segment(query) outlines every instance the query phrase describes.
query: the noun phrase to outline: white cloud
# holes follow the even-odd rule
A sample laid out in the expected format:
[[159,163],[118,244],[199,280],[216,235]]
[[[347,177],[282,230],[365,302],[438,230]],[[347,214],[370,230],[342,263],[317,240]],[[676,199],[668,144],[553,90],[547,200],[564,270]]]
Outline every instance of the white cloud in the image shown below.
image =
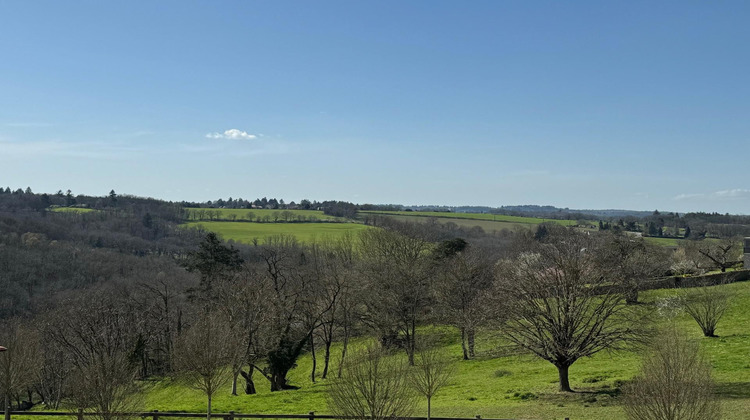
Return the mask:
[[220,133],[216,132],[207,134],[205,138],[216,139],[220,139],[243,140],[253,140],[259,137],[258,135],[252,134],[236,129],[230,129]]
[[139,148],[117,143],[99,142],[73,142],[57,140],[19,141],[14,141],[0,137],[0,159],[23,159],[32,157],[47,156],[56,156],[82,158],[103,159],[120,159],[125,158],[141,151]]
[[692,193],[688,194],[687,193],[683,193],[678,195],[674,197],[674,200],[686,200],[691,199],[700,198],[705,196],[705,194],[696,193]]
[[750,189],[732,189],[726,190],[718,191],[714,193],[717,197],[726,198],[741,198],[750,197]]
[[717,191],[710,193],[686,193],[680,194],[674,197],[674,200],[693,200],[697,199],[712,200],[730,200],[750,198],[750,189],[739,189],[730,189]]

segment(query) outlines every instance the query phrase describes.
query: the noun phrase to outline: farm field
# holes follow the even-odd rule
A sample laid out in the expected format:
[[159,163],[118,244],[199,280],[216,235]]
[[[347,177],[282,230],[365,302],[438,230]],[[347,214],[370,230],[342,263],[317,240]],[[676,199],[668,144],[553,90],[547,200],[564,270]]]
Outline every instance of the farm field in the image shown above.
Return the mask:
[[412,216],[388,215],[387,217],[404,222],[419,223],[425,223],[433,220],[438,223],[445,224],[451,223],[464,228],[480,227],[484,232],[489,233],[498,232],[505,229],[509,230],[528,229],[535,228],[536,224],[507,222],[476,219],[467,219],[435,218],[427,216]]
[[48,210],[53,212],[66,213],[87,213],[96,211],[96,210],[88,208],[76,207],[49,207]]
[[324,214],[322,211],[314,210],[284,210],[262,209],[233,209],[211,208],[186,208],[188,215],[186,220],[209,220],[213,219],[228,220],[233,220],[256,221],[260,220],[265,222],[294,221],[335,221],[343,219]]
[[416,217],[430,217],[454,219],[464,219],[481,220],[497,222],[506,222],[518,224],[539,224],[545,222],[552,222],[567,226],[572,226],[578,223],[574,220],[561,220],[514,216],[500,215],[481,213],[462,213],[440,212],[422,212],[418,211],[414,212],[406,211],[358,211],[362,214],[385,215],[390,215]]
[[262,240],[267,237],[282,234],[295,235],[299,241],[308,243],[324,237],[334,238],[350,232],[355,233],[369,227],[362,224],[352,223],[262,223],[240,222],[190,222],[182,225],[188,227],[199,227],[219,234],[226,240],[232,240],[252,245],[254,239]]
[[[442,328],[432,330],[448,331],[441,349],[455,361],[456,371],[449,383],[433,399],[433,416],[441,416],[532,419],[561,419],[567,416],[573,420],[615,418],[625,418],[618,397],[618,385],[637,374],[640,358],[637,352],[602,353],[575,363],[571,369],[571,384],[577,392],[566,396],[557,392],[557,371],[550,363],[527,356],[513,356],[493,357],[490,350],[498,344],[498,340],[489,336],[478,337],[477,348],[480,353],[476,360],[462,362],[458,334]],[[719,286],[729,288],[734,295],[730,308],[717,331],[719,338],[703,338],[696,323],[685,314],[679,315],[674,323],[698,341],[711,364],[724,411],[724,419],[731,420],[747,419],[750,408],[750,332],[746,329],[750,322],[750,314],[746,309],[750,304],[750,282]],[[298,414],[313,411],[319,414],[328,413],[325,396],[326,380],[319,380],[314,384],[310,383],[311,358],[306,354],[289,374],[292,383],[302,387],[298,390],[270,393],[268,382],[256,373],[259,394],[231,396],[228,384],[214,399],[215,412],[274,413]],[[205,410],[205,398],[199,393],[171,380],[162,380],[150,387],[146,395],[146,409],[200,412]],[[676,290],[660,290],[642,293],[644,305],[654,305],[658,299],[676,294]],[[426,404],[422,401],[414,415],[425,415]],[[332,367],[334,371],[338,363],[338,347],[333,354]],[[399,352],[395,357],[406,357]]]

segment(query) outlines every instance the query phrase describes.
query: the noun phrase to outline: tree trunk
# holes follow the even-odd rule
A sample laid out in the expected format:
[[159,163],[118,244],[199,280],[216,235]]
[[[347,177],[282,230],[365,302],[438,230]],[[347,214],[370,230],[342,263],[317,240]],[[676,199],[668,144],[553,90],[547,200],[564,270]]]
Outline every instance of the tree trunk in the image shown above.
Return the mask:
[[246,381],[245,390],[245,395],[251,395],[256,394],[256,390],[252,376],[254,372],[251,365],[247,373],[241,370],[240,369],[240,373]]
[[345,358],[347,353],[348,345],[349,338],[347,329],[345,329],[345,334],[341,355],[341,359],[338,368],[338,372],[337,374],[338,378],[342,378],[342,371]]
[[474,328],[469,328],[467,332],[468,343],[469,357],[474,359],[475,355],[475,332]]
[[328,374],[330,358],[330,352],[331,342],[326,340],[325,344],[324,363],[324,369],[322,375],[322,379],[326,379]]
[[207,420],[211,420],[211,413],[212,399],[211,395],[208,395],[208,399],[207,414]]
[[406,337],[407,341],[406,345],[407,349],[408,359],[409,366],[415,366],[415,361],[416,337],[415,338],[416,330],[415,321],[416,320],[412,319],[411,324],[409,331],[409,335]]
[[237,384],[239,373],[239,368],[238,370],[234,370],[233,375],[231,391],[231,395],[236,396],[237,394]]
[[430,420],[431,418],[431,396],[428,396],[427,399],[427,420]]
[[639,299],[639,293],[638,286],[636,285],[629,285],[629,287],[625,294],[625,296],[626,304],[630,305],[637,304]]
[[286,389],[286,379],[285,374],[277,373],[273,373],[270,379],[271,385],[271,391],[281,391]]
[[310,332],[310,337],[309,337],[312,362],[311,379],[312,383],[315,383],[316,370],[317,366],[317,362],[315,350],[314,338],[314,334]]
[[461,343],[463,355],[463,360],[469,360],[468,349],[467,351],[466,340],[466,330],[463,326],[461,329]]
[[558,369],[559,377],[559,390],[563,392],[574,392],[570,387],[569,378],[569,366],[571,365],[565,364],[555,365]]

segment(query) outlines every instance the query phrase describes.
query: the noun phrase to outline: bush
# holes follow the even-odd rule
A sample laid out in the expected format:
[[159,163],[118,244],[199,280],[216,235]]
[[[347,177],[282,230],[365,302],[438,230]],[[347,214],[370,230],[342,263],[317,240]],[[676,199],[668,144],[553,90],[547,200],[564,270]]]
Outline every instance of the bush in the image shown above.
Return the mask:
[[640,375],[623,387],[625,411],[630,420],[714,420],[720,418],[720,406],[713,393],[714,385],[708,363],[701,357],[697,343],[688,340],[676,330],[672,329],[664,332],[653,345],[650,353],[645,357]]

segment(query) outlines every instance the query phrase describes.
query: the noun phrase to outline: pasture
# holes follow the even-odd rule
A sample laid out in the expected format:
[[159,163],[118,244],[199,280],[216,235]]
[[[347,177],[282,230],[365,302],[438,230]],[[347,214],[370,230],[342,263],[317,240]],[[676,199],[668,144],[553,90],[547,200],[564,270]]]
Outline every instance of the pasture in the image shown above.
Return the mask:
[[[618,397],[621,383],[631,379],[638,371],[640,356],[637,351],[604,353],[576,362],[571,369],[571,384],[577,392],[566,396],[557,392],[557,371],[550,363],[528,356],[511,354],[503,346],[503,339],[485,332],[477,341],[478,359],[469,361],[460,360],[460,344],[457,331],[443,327],[425,327],[421,332],[443,332],[442,350],[455,362],[456,370],[448,385],[435,396],[432,403],[434,416],[471,417],[477,415],[487,418],[560,419],[569,416],[572,420],[614,418],[625,418]],[[711,364],[724,411],[724,420],[746,419],[750,410],[750,335],[746,327],[750,324],[750,282],[720,286],[731,289],[734,297],[729,310],[717,330],[719,338],[703,338],[697,325],[684,313],[677,316],[675,324],[698,341]],[[228,384],[214,399],[214,410],[218,412],[273,413],[328,413],[325,396],[327,380],[318,379],[316,384],[310,383],[311,357],[305,354],[290,374],[291,383],[302,387],[297,391],[270,392],[268,382],[259,374],[255,375],[259,394],[231,396]],[[199,412],[205,410],[205,396],[179,383],[165,378],[148,389],[145,402],[147,410]],[[642,293],[643,306],[653,308],[659,299],[675,295],[677,290],[656,290]],[[332,366],[335,373],[340,348],[334,348]],[[421,402],[414,415],[425,415],[425,403]],[[322,356],[319,352],[318,369],[320,374]],[[401,352],[392,357],[405,357]],[[662,318],[661,325],[669,322]]]
[[515,224],[528,224],[535,225],[546,222],[551,222],[560,224],[566,226],[574,226],[578,222],[574,220],[562,220],[515,216],[511,216],[495,214],[481,213],[463,213],[441,212],[415,211],[359,211],[360,214],[385,215],[419,217],[429,217],[453,219],[465,219],[512,223]]
[[88,213],[96,211],[98,211],[93,209],[80,207],[49,207],[48,210],[53,212],[62,213]]
[[219,220],[242,221],[271,223],[286,222],[309,222],[332,221],[341,221],[343,219],[327,215],[321,211],[315,210],[249,209],[204,208],[185,208],[187,221],[214,220]]
[[481,228],[484,232],[489,233],[499,232],[503,230],[507,230],[514,231],[520,229],[529,229],[534,228],[538,225],[532,224],[499,221],[495,222],[490,220],[453,218],[437,218],[426,216],[414,216],[388,215],[387,217],[403,222],[420,223],[427,223],[433,221],[442,224],[453,224],[457,226],[470,229],[476,227]]
[[183,225],[189,228],[199,227],[220,234],[224,240],[232,240],[252,245],[254,239],[261,241],[267,237],[282,234],[293,235],[301,242],[309,243],[325,237],[336,238],[348,233],[354,234],[369,227],[362,224],[352,223],[271,223],[237,222],[203,222],[190,222]]

